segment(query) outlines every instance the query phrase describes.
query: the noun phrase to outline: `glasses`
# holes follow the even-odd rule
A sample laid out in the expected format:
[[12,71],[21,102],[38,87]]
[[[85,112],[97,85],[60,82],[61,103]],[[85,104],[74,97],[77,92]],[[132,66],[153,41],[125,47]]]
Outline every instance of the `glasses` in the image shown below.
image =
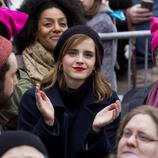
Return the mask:
[[[138,142],[143,143],[148,143],[156,141],[158,142],[158,139],[150,138],[152,137],[148,135],[143,132],[138,132],[135,136],[135,138]],[[122,136],[122,138],[126,138],[127,139],[131,137],[131,136],[135,134],[130,130],[124,130]]]

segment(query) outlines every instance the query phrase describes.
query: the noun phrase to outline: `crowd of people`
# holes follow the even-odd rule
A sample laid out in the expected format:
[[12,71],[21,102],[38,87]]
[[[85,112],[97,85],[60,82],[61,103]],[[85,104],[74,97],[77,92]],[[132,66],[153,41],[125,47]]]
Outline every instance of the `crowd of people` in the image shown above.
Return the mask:
[[[140,2],[132,0],[47,0],[22,0],[18,9],[17,9],[12,1],[1,0],[0,7],[0,116],[0,157],[5,158],[95,158],[127,158],[132,157],[151,158],[156,158],[158,153],[157,147],[158,139],[158,111],[157,88],[158,83],[151,81],[149,86],[131,90],[125,95],[122,102],[119,98],[117,92],[117,73],[115,69],[116,63],[122,66],[122,51],[127,41],[123,40],[116,41],[102,40],[97,33],[115,33],[121,30],[142,30],[144,27],[151,30],[151,43],[149,43],[149,66],[152,70],[150,55],[152,51],[152,60],[154,67],[158,68],[158,21],[156,8],[157,0],[153,2],[152,10],[142,7]],[[142,69],[142,57],[144,44],[142,39],[135,39],[133,43],[138,56],[137,60],[140,76]],[[111,13],[117,10],[121,10],[126,17],[126,21],[119,21],[113,17]]]

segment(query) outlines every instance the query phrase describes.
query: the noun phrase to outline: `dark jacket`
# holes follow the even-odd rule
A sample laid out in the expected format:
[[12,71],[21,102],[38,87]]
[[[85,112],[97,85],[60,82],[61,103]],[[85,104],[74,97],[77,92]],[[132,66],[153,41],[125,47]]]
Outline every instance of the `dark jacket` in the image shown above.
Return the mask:
[[114,9],[112,10],[126,9],[132,6],[132,0],[109,0],[109,4],[110,8]]
[[20,103],[20,100],[25,91],[32,87],[32,85],[28,76],[26,72],[22,69],[18,69],[17,73],[16,73],[18,80],[18,85],[15,87],[13,95],[10,97],[6,105],[3,109],[0,110],[0,132],[4,132],[8,130],[15,130],[17,129],[18,111],[18,107]]
[[148,94],[153,85],[152,83],[151,85],[139,88],[135,88],[128,91],[124,96],[122,102],[122,108],[121,117],[123,118],[128,112],[137,107],[141,105],[144,105],[146,102],[146,100],[148,96]]
[[119,98],[114,91],[112,95],[109,99],[96,103],[96,96],[90,91],[86,96],[84,100],[82,105],[78,108],[75,119],[71,123],[71,128],[69,125],[69,117],[71,117],[71,113],[67,111],[63,104],[61,97],[59,93],[59,89],[55,87],[52,87],[45,92],[49,98],[54,106],[55,112],[55,117],[56,119],[54,124],[52,127],[45,124],[45,123],[38,110],[36,106],[35,97],[35,89],[31,89],[25,93],[22,99],[19,111],[19,128],[25,130],[29,131],[39,136],[46,146],[50,155],[50,157],[55,158],[102,158],[104,154],[106,154],[114,148],[116,131],[119,125],[120,117],[119,117],[114,121],[110,124],[105,127],[99,134],[94,134],[91,128],[96,113],[105,107],[114,102]]

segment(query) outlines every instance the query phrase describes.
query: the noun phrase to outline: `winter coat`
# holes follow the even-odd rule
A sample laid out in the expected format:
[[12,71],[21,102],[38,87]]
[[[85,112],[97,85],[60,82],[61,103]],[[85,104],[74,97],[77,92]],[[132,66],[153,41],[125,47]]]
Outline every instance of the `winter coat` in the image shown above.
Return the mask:
[[35,96],[35,89],[33,88],[26,92],[22,98],[20,107],[19,112],[19,129],[29,131],[39,136],[46,146],[48,150],[50,157],[55,158],[101,158],[108,153],[114,148],[115,144],[115,137],[117,128],[118,128],[120,117],[119,117],[114,121],[108,125],[103,128],[99,134],[94,133],[91,128],[96,113],[105,107],[114,102],[119,98],[114,91],[112,96],[106,100],[98,102],[95,94],[91,91],[86,95],[84,100],[75,113],[75,116],[71,123],[71,126],[69,126],[69,118],[71,117],[72,113],[66,109],[61,98],[58,87],[53,87],[47,90],[46,89],[46,94],[49,98],[54,106],[55,114],[55,122],[53,126],[48,126],[44,121],[36,105]]
[[0,132],[3,132],[7,130],[13,130],[17,129],[18,110],[18,107],[20,103],[21,98],[25,91],[32,87],[31,81],[30,81],[29,77],[25,71],[21,69],[18,69],[17,73],[18,83],[15,88],[14,91],[13,95],[10,98],[7,104],[4,108],[0,110]]
[[132,6],[132,0],[109,0],[109,4],[110,8],[112,8],[114,10],[126,9]]

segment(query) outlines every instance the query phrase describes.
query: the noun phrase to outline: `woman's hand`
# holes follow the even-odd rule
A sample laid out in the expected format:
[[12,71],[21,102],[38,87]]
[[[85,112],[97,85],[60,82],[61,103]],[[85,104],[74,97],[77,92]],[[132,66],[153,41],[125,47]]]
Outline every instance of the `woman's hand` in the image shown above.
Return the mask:
[[44,92],[40,90],[40,87],[38,83],[36,86],[36,90],[35,94],[36,98],[36,104],[44,119],[46,124],[50,125],[48,126],[53,126],[54,122],[54,110],[53,106],[51,102]]
[[103,109],[97,113],[94,119],[92,127],[93,131],[97,133],[100,132],[101,128],[102,128],[108,124],[112,122],[118,117],[120,112],[121,112],[121,102],[118,100],[116,100],[116,102],[111,104]]

